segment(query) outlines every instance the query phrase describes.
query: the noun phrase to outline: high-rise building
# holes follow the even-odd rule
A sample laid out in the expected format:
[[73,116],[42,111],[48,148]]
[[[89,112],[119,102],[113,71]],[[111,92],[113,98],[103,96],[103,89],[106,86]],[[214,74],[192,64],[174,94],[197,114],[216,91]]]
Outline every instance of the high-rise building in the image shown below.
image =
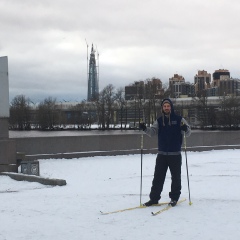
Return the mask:
[[230,77],[230,72],[228,70],[224,69],[218,69],[220,70],[215,70],[215,72],[213,74],[213,84],[212,82],[213,87],[217,86],[218,88],[220,85],[220,80],[229,79]]
[[160,79],[156,78],[152,78],[152,79],[147,80],[145,84],[145,98],[148,99],[157,98],[157,99],[161,98],[164,92],[164,91],[162,87],[162,81]]
[[222,96],[229,95],[233,95],[237,96],[239,95],[238,91],[239,79],[227,78],[223,77],[225,78],[221,78],[219,82],[219,95]]
[[164,92],[163,88],[162,87],[162,82],[160,79],[156,78],[152,78],[145,81],[137,81],[132,84],[128,86],[125,86],[125,100],[142,99],[154,99],[152,98],[160,99],[162,96]]
[[97,99],[98,99],[99,91],[99,77],[96,60],[95,51],[92,43],[92,48],[91,50],[89,62],[88,79],[88,93],[87,100],[89,101],[93,101]]
[[211,74],[207,73],[208,72],[204,70],[200,70],[195,76],[194,78],[195,90],[196,94],[198,94],[202,92],[203,91],[208,90],[206,89],[210,88],[211,78]]
[[211,87],[207,89],[206,92],[206,96],[211,97],[215,96],[219,96],[219,87]]
[[181,95],[191,97],[195,96],[195,88],[194,84],[187,82],[186,83],[182,83],[181,86]]
[[144,81],[136,81],[138,82],[133,82],[135,83],[128,86],[125,86],[125,100],[142,99],[144,98]]
[[178,74],[173,74],[175,75],[171,78],[169,78],[169,84],[170,96],[176,98],[180,97],[181,94],[182,96],[182,87],[181,87],[185,82],[185,78]]

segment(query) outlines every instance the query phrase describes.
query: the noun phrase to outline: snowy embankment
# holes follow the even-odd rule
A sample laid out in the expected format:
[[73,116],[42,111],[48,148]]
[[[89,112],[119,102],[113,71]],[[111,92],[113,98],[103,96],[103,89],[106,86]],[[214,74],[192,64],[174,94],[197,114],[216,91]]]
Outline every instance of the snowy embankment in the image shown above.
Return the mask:
[[[236,240],[240,238],[240,192],[239,188],[240,172],[240,150],[218,150],[220,151],[196,152],[188,152],[188,161],[190,180],[191,199],[194,204],[189,207],[185,157],[183,152],[182,181],[182,193],[181,198],[186,198],[187,200],[179,205],[157,216],[151,216],[151,211],[161,209],[161,207],[155,207],[140,209],[108,215],[101,215],[100,210],[105,212],[139,205],[140,181],[140,155],[97,157],[66,160],[68,159],[40,160],[40,176],[66,179],[67,185],[63,187],[50,187],[35,183],[23,182],[17,182],[5,176],[0,176],[0,188],[1,198],[0,211],[1,215],[0,234],[0,240],[50,240],[54,239],[63,240],[69,239],[74,240],[113,240],[156,239],[160,237],[165,240],[197,239]],[[155,163],[155,155],[143,155],[143,191],[142,202],[147,201],[153,175]],[[168,172],[161,201],[168,201],[168,194],[170,187],[170,177]]]

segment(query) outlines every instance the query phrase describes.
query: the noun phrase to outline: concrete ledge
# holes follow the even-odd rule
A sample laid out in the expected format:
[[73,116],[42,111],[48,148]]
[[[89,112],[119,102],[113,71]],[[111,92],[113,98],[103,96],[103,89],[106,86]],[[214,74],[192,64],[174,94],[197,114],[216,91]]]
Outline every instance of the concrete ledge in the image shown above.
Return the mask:
[[60,179],[53,179],[45,178],[37,176],[31,175],[22,174],[18,173],[2,172],[0,175],[8,176],[13,179],[19,181],[23,181],[36,182],[40,183],[44,185],[61,186],[67,185],[66,184],[66,180]]
[[240,149],[240,145],[219,145],[217,146],[199,146],[187,147],[187,151],[199,151],[199,152],[203,151],[218,150],[234,149]]
[[[65,159],[80,158],[84,157],[105,156],[113,156],[124,155],[135,154],[139,154],[141,153],[141,149],[133,149],[129,150],[121,150],[103,151],[99,151],[79,152],[59,153],[53,154],[44,154],[26,155],[26,160],[30,160],[49,159]],[[217,146],[199,146],[187,147],[187,151],[200,151],[198,152],[205,151],[213,150],[234,149],[240,149],[240,145],[219,145]],[[143,149],[143,153],[146,154],[157,154],[158,151],[157,148],[150,148],[148,149]],[[182,148],[182,152],[186,151],[184,150],[186,149]]]
[[[123,150],[103,151],[99,151],[79,152],[72,152],[66,153],[46,154],[42,154],[30,155],[26,155],[26,160],[30,160],[49,159],[64,159],[81,158],[85,157],[104,156],[114,156],[123,155],[136,154],[140,154],[142,150],[138,149],[133,149],[131,150]],[[157,149],[144,149],[144,153],[157,153]]]

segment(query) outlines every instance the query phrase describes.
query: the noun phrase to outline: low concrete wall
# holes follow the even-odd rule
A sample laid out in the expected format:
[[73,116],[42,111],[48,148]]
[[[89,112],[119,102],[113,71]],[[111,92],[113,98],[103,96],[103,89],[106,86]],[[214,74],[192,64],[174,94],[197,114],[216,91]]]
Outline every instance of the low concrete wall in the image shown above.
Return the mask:
[[44,185],[61,186],[65,186],[67,184],[65,179],[53,179],[47,178],[36,176],[23,174],[15,173],[6,172],[2,172],[0,175],[7,176],[8,176],[13,179],[19,181],[37,182],[42,184]]
[[[141,132],[134,132],[131,134],[111,134],[107,135],[106,133],[97,135],[56,137],[17,138],[13,138],[16,142],[16,147],[18,152],[25,152],[27,160],[54,158],[70,158],[105,155],[119,155],[140,153]],[[191,135],[187,140],[187,150],[199,151],[215,149],[240,148],[240,132],[236,131],[193,131]],[[144,134],[144,153],[157,153],[157,137],[151,138]]]

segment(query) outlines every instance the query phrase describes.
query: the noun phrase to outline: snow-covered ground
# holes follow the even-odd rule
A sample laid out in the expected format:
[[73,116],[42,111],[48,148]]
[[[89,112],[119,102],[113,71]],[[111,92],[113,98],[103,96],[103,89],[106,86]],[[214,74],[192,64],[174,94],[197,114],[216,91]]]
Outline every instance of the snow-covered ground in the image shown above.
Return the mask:
[[[161,207],[154,207],[139,209],[108,215],[101,215],[100,210],[106,212],[140,205],[140,155],[97,157],[76,159],[40,160],[40,166],[41,176],[66,179],[68,184],[63,187],[50,187],[35,183],[23,182],[17,182],[5,176],[0,176],[0,213],[1,217],[0,230],[0,240],[64,240],[68,239],[75,240],[146,240],[150,239],[179,240],[201,239],[208,240],[236,240],[240,239],[240,157],[240,150],[218,150],[220,151],[197,152],[188,152],[188,163],[189,167],[191,198],[194,205],[188,206],[188,192],[185,159],[183,152],[182,181],[182,193],[181,198],[186,198],[186,201],[171,209],[156,216],[151,216],[151,211],[161,209]],[[155,155],[143,155],[143,189],[142,202],[147,201],[151,185],[155,163]],[[168,201],[168,194],[170,187],[170,177],[168,172],[161,201]]]

